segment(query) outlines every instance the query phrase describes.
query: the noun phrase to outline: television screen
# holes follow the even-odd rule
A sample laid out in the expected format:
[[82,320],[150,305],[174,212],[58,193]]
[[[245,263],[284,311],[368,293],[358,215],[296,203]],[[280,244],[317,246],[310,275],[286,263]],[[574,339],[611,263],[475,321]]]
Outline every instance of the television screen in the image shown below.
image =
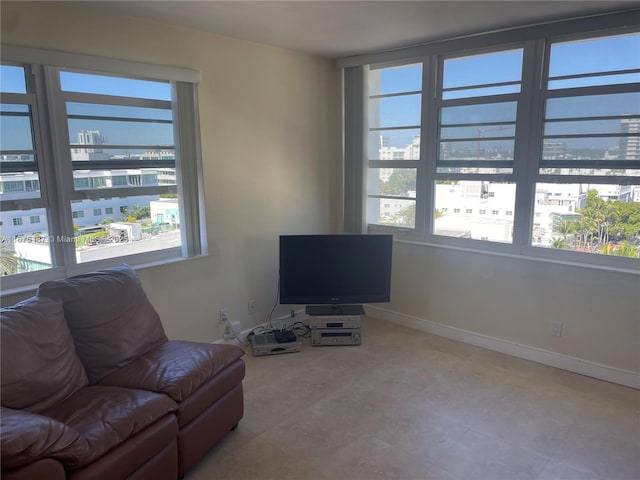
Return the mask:
[[330,304],[334,305],[388,302],[390,298],[390,286],[393,235],[343,235],[296,235],[280,237],[280,304]]

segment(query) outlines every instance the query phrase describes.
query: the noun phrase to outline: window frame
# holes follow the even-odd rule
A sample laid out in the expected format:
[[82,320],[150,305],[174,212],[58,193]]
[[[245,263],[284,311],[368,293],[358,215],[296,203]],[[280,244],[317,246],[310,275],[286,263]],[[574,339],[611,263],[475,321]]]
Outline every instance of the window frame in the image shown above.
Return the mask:
[[[345,232],[392,233],[397,240],[421,244],[580,265],[590,267],[640,272],[640,262],[636,259],[546,248],[532,245],[532,240],[536,183],[640,184],[640,177],[629,176],[603,177],[564,176],[557,178],[539,173],[539,163],[542,158],[544,119],[544,99],[549,97],[547,88],[550,48],[556,42],[571,41],[640,31],[640,9],[631,12],[608,14],[576,20],[560,21],[538,26],[517,28],[495,33],[483,34],[339,60],[337,65],[345,69],[345,111],[356,104],[351,97],[360,94],[366,104],[368,98],[366,80],[368,66],[402,65],[423,61],[421,152],[418,168],[415,228],[399,227],[366,223],[366,213],[361,213],[363,220],[360,226],[352,221],[352,217],[345,218]],[[512,95],[520,95],[516,117],[515,148],[512,174],[491,174],[487,177],[494,181],[500,177],[516,184],[516,197],[513,213],[513,241],[509,244],[464,238],[445,237],[433,234],[435,194],[435,180],[450,179],[450,175],[436,172],[438,141],[438,103],[442,104],[442,67],[444,59],[519,48],[523,48],[523,69],[520,93],[499,95],[506,98]],[[360,125],[352,120],[358,114],[351,111],[345,122],[345,212],[358,208],[365,212],[367,193],[365,188],[358,207],[358,197],[349,193],[359,178],[352,176],[349,164],[363,161],[363,178],[367,176],[367,159],[364,155],[358,159],[357,149],[349,148],[349,137],[359,133],[363,139],[367,131],[365,110]],[[599,89],[603,91],[628,91],[633,84],[624,84],[628,86],[607,85],[600,87],[578,87],[571,95],[584,88]],[[483,180],[483,174],[456,174],[461,179]],[[352,84],[360,79],[361,85]],[[394,167],[401,168],[397,162]]]
[[[27,95],[31,95],[34,105],[33,114],[34,148],[36,152],[41,196],[37,198],[21,200],[2,200],[1,211],[45,209],[49,236],[54,237],[73,237],[72,202],[98,199],[105,195],[109,198],[161,193],[176,193],[180,198],[181,246],[81,263],[77,262],[74,242],[54,242],[50,243],[52,267],[48,269],[1,277],[3,294],[30,288],[46,280],[56,279],[124,263],[139,267],[172,262],[207,254],[200,142],[197,87],[200,80],[200,72],[191,69],[146,64],[101,57],[4,45],[2,64],[22,66],[26,69]],[[66,104],[68,98],[91,98],[91,94],[77,94],[60,90],[60,72],[64,70],[123,78],[170,82],[171,100],[161,102],[171,108],[175,154],[176,186],[143,186],[101,189],[90,185],[88,189],[75,190],[68,134]],[[16,97],[24,94],[2,93],[2,102],[8,99],[13,103],[20,103]]]

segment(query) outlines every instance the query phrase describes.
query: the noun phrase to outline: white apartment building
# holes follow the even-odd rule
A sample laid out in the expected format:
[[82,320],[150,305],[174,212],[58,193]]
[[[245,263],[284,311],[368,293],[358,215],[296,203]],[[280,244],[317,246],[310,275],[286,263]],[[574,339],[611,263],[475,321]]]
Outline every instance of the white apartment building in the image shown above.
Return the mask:
[[[132,211],[136,205],[147,206],[153,201],[159,199],[159,195],[142,195],[144,196],[74,200],[71,205],[72,215],[74,224],[80,227],[99,224],[106,219],[121,220],[125,211]],[[95,170],[74,172],[74,182],[77,189],[88,188],[103,188],[107,189],[113,186],[148,186],[159,185],[159,176],[166,178],[171,176],[164,173],[160,176],[156,169],[125,169],[119,170],[101,171]],[[23,211],[0,211],[0,234],[6,239],[11,239],[22,235],[47,234],[48,229],[47,225],[46,210],[42,208]],[[38,195],[39,185],[37,173],[0,174],[0,193],[3,199],[10,200],[17,200]]]
[[[379,147],[378,151],[380,160],[419,160],[420,156],[420,136],[413,136],[411,143],[404,147],[398,147],[390,145],[389,137],[385,136],[379,136]],[[394,170],[393,168],[384,168],[380,170],[380,180],[386,182],[392,174]]]

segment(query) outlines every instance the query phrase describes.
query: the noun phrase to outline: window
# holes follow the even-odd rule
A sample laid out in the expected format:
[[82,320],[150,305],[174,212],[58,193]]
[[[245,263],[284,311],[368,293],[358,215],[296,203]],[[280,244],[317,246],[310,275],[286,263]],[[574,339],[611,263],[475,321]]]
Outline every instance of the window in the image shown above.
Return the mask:
[[[8,254],[22,259],[3,282],[16,287],[119,263],[142,264],[203,253],[204,232],[199,222],[200,210],[197,178],[200,170],[195,99],[197,72],[185,70],[112,61],[109,66],[115,70],[98,74],[96,66],[101,61],[88,57],[8,47],[3,52],[0,112],[0,158],[2,165],[0,180],[4,243]],[[170,212],[174,221],[160,228],[155,221],[157,216]],[[29,215],[31,230],[14,214]],[[35,59],[51,58],[51,65],[40,65]],[[126,244],[109,240],[122,237],[122,231],[128,240]],[[37,264],[37,278],[25,266]],[[114,207],[121,215],[114,216]],[[177,108],[182,112],[178,121]]]
[[[369,232],[391,232],[408,239],[492,251],[639,269],[640,241],[640,29],[621,13],[602,16],[603,26],[591,33],[591,22],[576,20],[442,42],[345,60],[345,106],[356,106],[360,90],[368,100],[361,115],[349,115],[345,126],[347,190],[345,212],[358,205],[358,171],[349,167],[361,158],[366,169],[362,223]],[[357,215],[346,218],[346,229],[360,230]],[[355,146],[358,137],[365,139],[361,155]]]
[[368,220],[373,224],[413,227],[415,223],[417,170],[420,151],[422,68],[420,64],[396,67],[372,69],[370,73],[368,140],[369,167],[368,188]]

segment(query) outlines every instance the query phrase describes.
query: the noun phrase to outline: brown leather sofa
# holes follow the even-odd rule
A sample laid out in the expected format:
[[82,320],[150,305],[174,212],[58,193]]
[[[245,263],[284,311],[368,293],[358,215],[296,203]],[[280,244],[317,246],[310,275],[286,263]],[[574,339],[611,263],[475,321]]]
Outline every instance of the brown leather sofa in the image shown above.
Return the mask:
[[173,480],[180,477],[201,459],[206,452],[236,426],[243,415],[244,351],[236,346],[168,340],[157,313],[147,298],[135,273],[129,266],[123,266],[42,284],[36,296],[1,311],[1,404],[0,447],[3,479],[88,479],[95,480],[136,479]]

